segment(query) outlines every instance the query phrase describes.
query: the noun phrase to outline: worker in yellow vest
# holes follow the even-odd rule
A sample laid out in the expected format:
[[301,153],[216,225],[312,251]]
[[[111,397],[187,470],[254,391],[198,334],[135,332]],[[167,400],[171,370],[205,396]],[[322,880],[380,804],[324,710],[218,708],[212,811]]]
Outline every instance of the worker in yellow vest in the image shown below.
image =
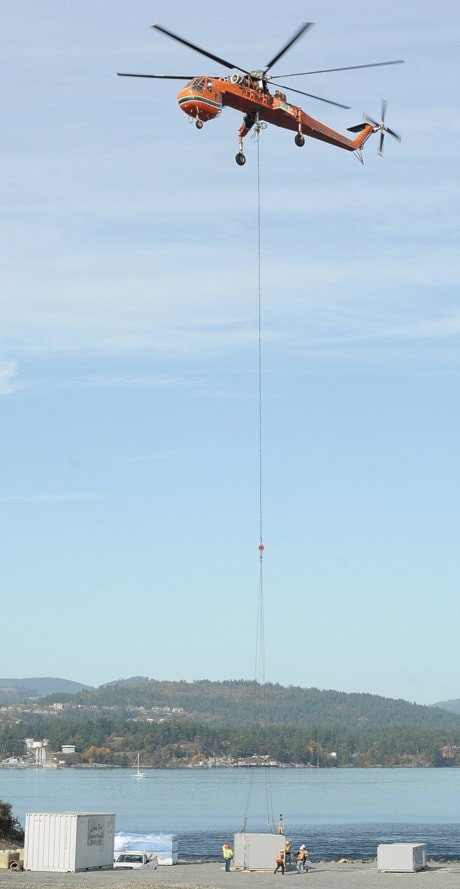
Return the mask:
[[291,858],[292,848],[291,843],[289,839],[285,839],[285,865],[288,866],[291,864]]
[[228,872],[230,871],[230,864],[234,854],[228,843],[224,843],[222,847],[222,853],[225,864],[225,871]]

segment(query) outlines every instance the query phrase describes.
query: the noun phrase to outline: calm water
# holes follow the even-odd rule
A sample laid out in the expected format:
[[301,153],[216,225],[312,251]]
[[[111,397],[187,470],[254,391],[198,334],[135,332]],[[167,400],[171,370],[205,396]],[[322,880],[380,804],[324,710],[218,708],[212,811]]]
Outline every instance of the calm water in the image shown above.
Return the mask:
[[306,841],[313,858],[372,857],[379,842],[426,841],[430,858],[460,858],[460,769],[348,769],[166,770],[147,770],[145,779],[137,780],[129,770],[0,770],[0,798],[12,803],[14,813],[23,824],[25,812],[94,811],[116,812],[116,829],[125,832],[173,832],[179,835],[181,858],[218,859],[221,843],[241,828],[246,813],[248,831],[266,831],[272,814],[277,825],[279,813],[283,813],[286,830],[294,845]]

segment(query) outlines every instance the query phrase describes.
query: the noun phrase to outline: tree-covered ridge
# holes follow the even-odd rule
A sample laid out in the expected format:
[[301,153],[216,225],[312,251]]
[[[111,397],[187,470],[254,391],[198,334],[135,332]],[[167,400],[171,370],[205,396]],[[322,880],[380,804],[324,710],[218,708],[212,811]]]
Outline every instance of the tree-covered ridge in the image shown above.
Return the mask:
[[74,716],[64,715],[58,717],[30,716],[19,722],[11,722],[0,725],[0,759],[23,753],[25,737],[48,738],[50,754],[53,750],[62,761],[60,751],[63,744],[76,744],[76,754],[63,759],[69,765],[92,763],[125,767],[134,766],[136,755],[140,751],[143,767],[182,767],[206,761],[216,765],[234,764],[256,758],[261,765],[265,760],[284,765],[295,764],[326,767],[409,766],[452,766],[458,764],[459,753],[445,758],[442,751],[447,747],[460,750],[460,729],[405,727],[386,728],[364,725],[354,728],[319,725],[302,726],[284,725],[218,725],[185,718],[153,723],[143,719],[137,720],[106,717],[90,717],[82,711]]
[[274,725],[281,723],[297,725],[323,724],[352,727],[363,725],[387,727],[391,726],[460,727],[460,716],[441,709],[383,697],[366,693],[348,693],[315,688],[287,687],[269,683],[262,685],[252,681],[240,680],[217,682],[202,680],[189,683],[184,681],[177,682],[150,680],[135,684],[117,683],[106,685],[70,696],[51,696],[54,701],[70,701],[74,705],[119,708],[125,711],[135,708],[178,708],[188,716],[202,720],[238,724],[257,722]]

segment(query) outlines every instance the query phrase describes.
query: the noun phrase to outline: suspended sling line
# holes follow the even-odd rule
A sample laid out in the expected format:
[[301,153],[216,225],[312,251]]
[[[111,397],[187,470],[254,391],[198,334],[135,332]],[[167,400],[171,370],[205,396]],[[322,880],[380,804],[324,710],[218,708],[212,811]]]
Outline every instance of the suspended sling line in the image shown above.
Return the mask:
[[260,169],[260,129],[256,129],[257,159],[257,226],[258,240],[257,244],[258,266],[258,433],[259,455],[259,593],[257,625],[255,678],[263,687],[265,683],[265,648],[264,625],[263,590],[263,554],[264,550],[263,537],[263,475],[262,400],[262,309],[261,286],[261,224]]
[[[261,198],[260,175],[260,131],[263,127],[256,121],[254,132],[257,148],[257,228],[258,238],[257,243],[258,265],[258,429],[259,463],[259,588],[257,615],[255,665],[255,680],[254,685],[256,698],[255,715],[266,725],[267,704],[266,697],[265,648],[263,577],[263,484],[262,387],[262,299],[261,276]],[[269,830],[275,832],[272,800],[270,766],[263,767],[265,782],[265,794],[267,825]],[[251,798],[253,770],[250,768],[248,793],[243,825],[243,832],[246,828]]]

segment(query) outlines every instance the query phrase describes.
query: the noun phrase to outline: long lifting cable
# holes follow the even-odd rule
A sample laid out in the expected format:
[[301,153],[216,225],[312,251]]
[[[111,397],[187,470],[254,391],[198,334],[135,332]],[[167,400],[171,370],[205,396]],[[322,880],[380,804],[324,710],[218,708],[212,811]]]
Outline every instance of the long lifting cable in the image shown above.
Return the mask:
[[[261,196],[260,173],[260,135],[261,125],[257,122],[255,126],[255,134],[257,149],[257,244],[258,266],[258,426],[259,470],[259,590],[257,616],[254,689],[256,698],[255,705],[255,716],[263,719],[263,725],[266,726],[267,703],[265,651],[264,605],[263,584],[263,472],[262,373],[262,313],[261,258]],[[270,767],[268,763],[263,769],[265,778],[265,796],[267,825],[269,830],[275,831],[275,825],[273,812]],[[251,799],[253,770],[250,768],[248,793],[243,825],[243,833],[246,827]]]

